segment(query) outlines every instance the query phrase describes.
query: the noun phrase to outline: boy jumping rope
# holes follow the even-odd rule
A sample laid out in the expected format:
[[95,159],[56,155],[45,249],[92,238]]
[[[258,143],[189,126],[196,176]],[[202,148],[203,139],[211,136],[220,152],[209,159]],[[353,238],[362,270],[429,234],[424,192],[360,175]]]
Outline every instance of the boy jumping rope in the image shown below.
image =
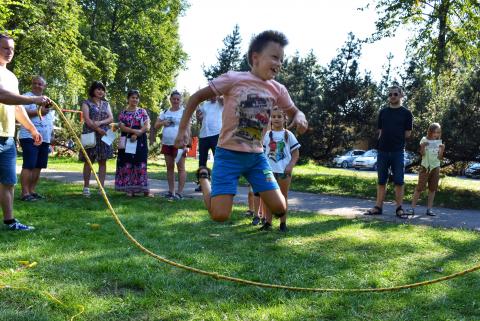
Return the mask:
[[277,105],[292,121],[290,127],[295,126],[298,133],[303,133],[309,128],[304,114],[294,104],[284,86],[274,80],[281,68],[284,56],[284,48],[288,42],[284,34],[276,31],[264,31],[252,39],[248,51],[248,60],[251,67],[251,72],[228,72],[210,81],[208,86],[199,90],[190,97],[180,123],[178,135],[175,142],[176,148],[182,148],[189,142],[188,126],[192,115],[200,103],[215,96],[223,95],[224,101],[223,123],[216,152],[212,175],[212,184],[210,185],[210,171],[205,167],[198,168],[197,176],[201,185],[205,204],[213,221],[225,222],[230,216],[239,178],[242,174],[251,185],[254,192],[258,193],[265,204],[275,216],[280,217],[286,214],[287,207],[285,198],[279,188],[263,151],[262,132],[269,123],[272,107]]

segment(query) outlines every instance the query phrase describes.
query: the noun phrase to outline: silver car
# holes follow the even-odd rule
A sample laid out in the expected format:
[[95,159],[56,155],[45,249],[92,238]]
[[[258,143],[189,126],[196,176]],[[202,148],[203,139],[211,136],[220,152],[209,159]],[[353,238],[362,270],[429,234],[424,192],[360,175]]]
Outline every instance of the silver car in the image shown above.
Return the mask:
[[354,160],[358,157],[364,154],[366,152],[363,150],[351,150],[342,155],[337,155],[333,160],[336,167],[348,168],[352,167],[353,163]]
[[377,150],[373,149],[366,152],[361,156],[356,158],[353,162],[353,167],[358,170],[364,168],[368,169],[377,170]]

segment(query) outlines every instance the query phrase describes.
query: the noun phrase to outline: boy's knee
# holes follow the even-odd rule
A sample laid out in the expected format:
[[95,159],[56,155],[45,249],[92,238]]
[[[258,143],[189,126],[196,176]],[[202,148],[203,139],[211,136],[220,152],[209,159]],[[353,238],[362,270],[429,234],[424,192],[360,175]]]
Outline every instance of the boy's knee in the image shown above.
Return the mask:
[[210,211],[210,216],[213,221],[220,222],[224,222],[228,220],[230,216],[230,213],[226,211],[225,212],[221,211]]
[[271,213],[276,217],[278,218],[283,217],[286,213],[287,209],[285,205],[286,204],[280,204],[276,205],[272,208],[270,208]]

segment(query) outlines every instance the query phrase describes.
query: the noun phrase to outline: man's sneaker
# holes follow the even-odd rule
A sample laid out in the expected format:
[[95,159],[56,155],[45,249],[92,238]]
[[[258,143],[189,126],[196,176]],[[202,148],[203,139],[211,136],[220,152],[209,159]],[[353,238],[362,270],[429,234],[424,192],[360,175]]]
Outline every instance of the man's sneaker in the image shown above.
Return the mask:
[[262,225],[266,223],[266,218],[264,217],[261,218],[261,223]]
[[90,191],[88,187],[84,187],[82,193],[83,196],[86,197],[90,197]]
[[12,223],[7,225],[7,227],[8,229],[13,231],[14,230],[22,230],[27,231],[36,229],[32,226],[28,226],[21,223],[17,220],[15,218],[15,222]]
[[261,226],[263,227],[260,227],[259,231],[271,231],[272,229],[272,225],[270,223],[266,222],[266,223]]
[[258,216],[254,216],[252,221],[252,225],[256,226],[257,225],[260,223],[260,218]]
[[201,185],[199,185],[195,188],[195,192],[201,192],[202,190]]
[[281,221],[280,226],[279,228],[280,232],[286,233],[288,230],[286,224],[287,223],[282,222]]

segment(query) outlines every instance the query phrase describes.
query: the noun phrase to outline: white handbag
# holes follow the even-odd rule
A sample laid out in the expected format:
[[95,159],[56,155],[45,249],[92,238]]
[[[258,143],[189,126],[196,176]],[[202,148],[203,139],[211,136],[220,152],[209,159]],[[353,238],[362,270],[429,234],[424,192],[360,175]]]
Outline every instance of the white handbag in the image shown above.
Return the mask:
[[83,147],[86,148],[90,148],[95,147],[96,143],[96,139],[95,132],[90,132],[92,133],[81,134],[81,142]]

